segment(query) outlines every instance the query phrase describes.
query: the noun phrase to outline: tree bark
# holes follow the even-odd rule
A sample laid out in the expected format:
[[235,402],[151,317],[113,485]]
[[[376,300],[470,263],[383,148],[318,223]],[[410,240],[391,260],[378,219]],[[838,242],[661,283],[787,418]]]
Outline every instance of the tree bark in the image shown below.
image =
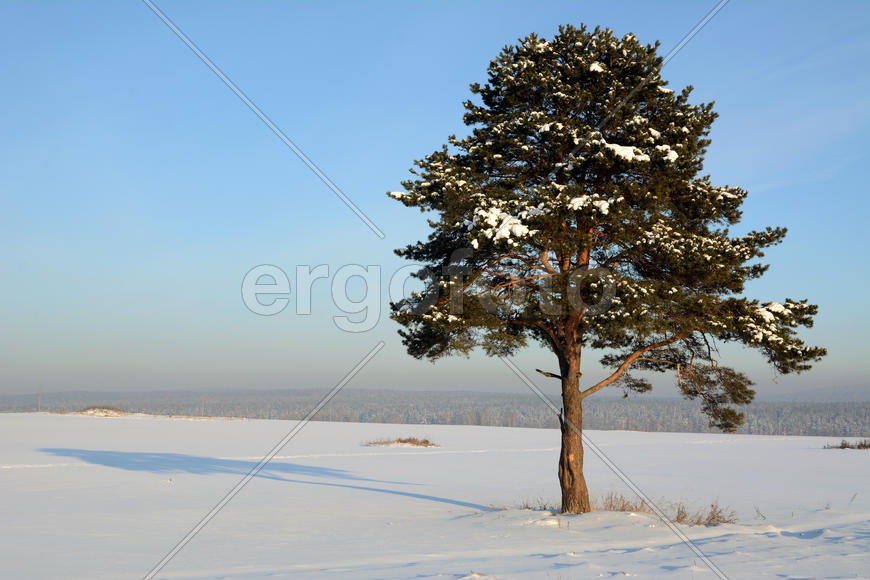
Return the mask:
[[561,450],[558,471],[562,497],[562,513],[585,513],[591,511],[589,493],[583,472],[582,413],[582,402],[583,398],[579,389],[579,353],[561,361],[562,371],[562,385],[563,413],[560,419],[561,427]]

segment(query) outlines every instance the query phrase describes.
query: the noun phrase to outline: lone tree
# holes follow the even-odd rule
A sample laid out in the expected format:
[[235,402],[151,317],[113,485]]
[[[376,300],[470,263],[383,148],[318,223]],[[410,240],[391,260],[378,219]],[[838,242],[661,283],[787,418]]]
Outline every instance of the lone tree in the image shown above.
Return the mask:
[[[782,241],[787,231],[779,226],[732,237],[728,228],[740,222],[744,189],[714,185],[701,173],[711,125],[716,117],[711,104],[689,104],[690,86],[675,94],[660,77],[662,62],[655,45],[643,45],[631,34],[618,39],[609,29],[563,26],[549,43],[533,34],[506,48],[489,64],[487,84],[470,86],[479,101],[465,101],[464,123],[473,129],[467,138],[449,137],[446,145],[415,163],[414,178],[403,183],[404,191],[387,194],[432,215],[428,240],[397,250],[399,256],[426,265],[417,275],[427,288],[391,306],[408,353],[432,360],[480,347],[491,356],[507,356],[533,339],[551,349],[558,359],[559,373],[539,371],[561,381],[563,408],[559,472],[563,513],[589,512],[589,494],[583,474],[582,407],[584,399],[610,385],[641,393],[653,388],[647,379],[633,371],[674,371],[678,388],[686,398],[699,399],[711,425],[730,432],[743,422],[743,415],[729,405],[746,405],[755,397],[748,376],[720,364],[716,344],[736,342],[759,349],[778,373],[800,373],[825,354],[825,349],[804,344],[794,329],[811,326],[818,307],[805,300],[761,303],[743,296],[746,281],[761,277],[769,266],[757,262],[766,248]],[[581,384],[581,357],[584,347],[603,351],[602,363],[613,372],[597,384]]]

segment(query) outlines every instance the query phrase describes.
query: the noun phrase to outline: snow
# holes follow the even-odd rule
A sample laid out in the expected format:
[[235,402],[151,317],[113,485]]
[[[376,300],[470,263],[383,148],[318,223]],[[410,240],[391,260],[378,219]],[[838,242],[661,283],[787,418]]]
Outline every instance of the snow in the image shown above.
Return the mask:
[[495,226],[490,232],[489,237],[495,240],[526,236],[530,233],[530,229],[517,218],[497,209],[490,209],[489,211],[479,210],[478,214],[482,219],[484,223]]
[[[486,209],[482,208],[475,208],[475,218],[471,230],[476,225],[487,225],[492,227],[481,230],[484,236],[495,241],[505,240],[509,243],[517,245],[515,238],[521,238],[530,236],[536,233],[536,230],[532,230],[520,219],[540,213],[537,207],[520,212],[519,216],[514,216],[496,207]],[[472,244],[475,249],[478,247],[477,240],[472,240]]]
[[[577,517],[517,508],[521,503],[556,502],[559,431],[466,426],[396,425],[311,422],[173,559],[157,578],[252,580],[256,578],[486,578],[517,579],[609,577],[715,579],[700,559],[653,515],[597,512]],[[0,495],[4,499],[0,533],[0,558],[4,578],[140,579],[260,460],[296,423],[289,421],[231,420],[189,420],[144,416],[100,417],[40,414],[1,414],[0,427],[6,436],[0,452]],[[827,438],[589,431],[588,437],[645,492],[660,503],[683,500],[696,510],[715,499],[737,512],[738,524],[680,528],[729,578],[866,578],[870,567],[870,455],[863,451],[822,449]],[[585,469],[594,495],[626,491],[618,479],[588,450]],[[365,442],[399,436],[427,437],[440,448],[367,447]]]
[[586,195],[573,198],[569,201],[567,205],[569,209],[577,210],[581,209],[586,206],[590,198]]
[[780,303],[776,302],[772,302],[765,305],[764,308],[768,311],[780,314],[786,314],[786,315],[791,313],[791,311]]
[[580,210],[590,205],[594,207],[603,215],[607,215],[609,212],[611,204],[617,202],[621,201],[625,198],[620,197],[609,201],[601,198],[598,194],[593,194],[592,196],[586,195],[575,197],[569,200],[567,204],[567,208],[574,210]]
[[592,205],[598,209],[603,215],[607,215],[609,211],[609,203],[605,200],[596,200],[592,202]]
[[636,147],[619,145],[610,143],[605,143],[605,147],[613,152],[618,156],[627,161],[644,161],[648,162],[650,160],[649,156],[645,154]]
[[773,313],[764,308],[758,308],[757,313],[763,318],[766,323],[770,324],[775,323],[776,317]]
[[676,161],[678,157],[678,153],[672,149],[669,145],[659,145],[655,148],[664,154],[665,159],[670,162]]

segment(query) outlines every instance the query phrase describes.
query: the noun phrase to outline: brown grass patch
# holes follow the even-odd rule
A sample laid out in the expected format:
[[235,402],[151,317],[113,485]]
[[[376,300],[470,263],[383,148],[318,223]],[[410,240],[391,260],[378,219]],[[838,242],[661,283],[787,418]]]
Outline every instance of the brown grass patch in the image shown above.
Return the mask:
[[[685,502],[681,501],[663,510],[668,518],[673,522],[686,525],[705,526],[712,526],[727,523],[736,523],[736,518],[733,511],[723,508],[714,500],[707,509],[691,512]],[[654,514],[655,512],[642,500],[629,498],[615,492],[611,492],[599,500],[593,502],[593,511],[616,511]]]
[[119,408],[108,406],[91,406],[83,409],[78,413],[92,416],[107,417],[114,417],[128,415],[131,413]]
[[862,450],[870,449],[870,439],[864,439],[853,442],[844,439],[838,444],[829,444],[825,445],[825,449],[864,449]]
[[388,439],[387,438],[369,441],[364,444],[368,446],[402,446],[425,447],[437,447],[439,446],[427,438],[409,437],[402,437],[398,438]]

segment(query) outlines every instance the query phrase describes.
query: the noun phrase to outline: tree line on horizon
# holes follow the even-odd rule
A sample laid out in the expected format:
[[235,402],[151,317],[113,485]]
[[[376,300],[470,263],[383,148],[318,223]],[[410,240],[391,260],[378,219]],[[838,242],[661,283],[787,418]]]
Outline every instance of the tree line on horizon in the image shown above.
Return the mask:
[[[427,391],[347,390],[331,401],[315,419],[323,421],[447,425],[477,425],[534,428],[559,428],[558,419],[544,403],[532,395],[517,394]],[[244,392],[146,392],[112,393],[85,392],[47,393],[42,397],[42,411],[73,412],[95,406],[115,407],[125,411],[153,414],[290,420],[303,418],[324,394],[318,389]],[[760,401],[742,408],[746,420],[737,433],[764,435],[806,435],[844,437],[870,437],[870,403],[805,403]],[[590,401],[584,408],[584,422],[588,429],[687,432],[716,432],[698,411],[694,401],[631,397],[627,399],[602,399]],[[36,411],[35,396],[0,396],[0,412]]]

